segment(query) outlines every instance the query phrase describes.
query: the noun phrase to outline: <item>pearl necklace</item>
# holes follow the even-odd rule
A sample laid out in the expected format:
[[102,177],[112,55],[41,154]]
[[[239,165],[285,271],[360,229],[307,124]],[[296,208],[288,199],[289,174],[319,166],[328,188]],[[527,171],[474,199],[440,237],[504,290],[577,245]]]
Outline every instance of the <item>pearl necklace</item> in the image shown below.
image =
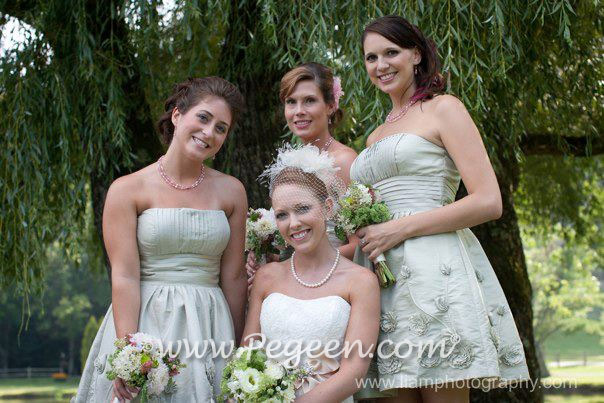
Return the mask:
[[187,190],[192,189],[196,187],[203,181],[204,177],[204,164],[201,165],[201,171],[199,176],[193,184],[189,185],[182,185],[178,183],[166,174],[163,166],[162,161],[165,156],[161,156],[158,161],[158,171],[163,180],[167,183],[172,187],[176,189],[183,190]]
[[332,143],[334,139],[334,138],[330,136],[330,138],[326,143],[321,149],[322,151],[326,152]]
[[404,116],[408,111],[417,101],[418,100],[410,100],[405,104],[401,110],[396,116],[392,116],[392,111],[388,114],[385,120],[387,123],[391,123],[395,122]]
[[329,280],[334,271],[338,264],[340,256],[340,252],[339,249],[336,249],[336,257],[334,262],[330,270],[324,279],[316,283],[307,283],[300,279],[295,270],[294,263],[295,250],[292,254],[290,261],[290,265],[291,271],[293,275],[297,282],[306,287],[312,288],[316,288],[321,286]]
[[[332,143],[334,139],[331,135],[329,139],[321,148],[320,146],[320,151],[325,152],[327,152],[328,149]],[[319,140],[320,139],[316,139],[311,142],[307,144],[313,144],[318,142]],[[318,145],[317,147],[319,148]]]

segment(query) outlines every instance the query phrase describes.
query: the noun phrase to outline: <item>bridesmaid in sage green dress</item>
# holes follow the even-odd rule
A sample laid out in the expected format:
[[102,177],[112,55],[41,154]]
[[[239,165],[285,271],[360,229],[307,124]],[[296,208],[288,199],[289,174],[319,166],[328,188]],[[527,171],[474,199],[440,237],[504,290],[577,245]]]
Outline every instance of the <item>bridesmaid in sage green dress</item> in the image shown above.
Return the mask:
[[[343,112],[339,104],[341,96],[344,95],[339,78],[334,75],[331,69],[319,63],[311,62],[296,66],[285,74],[282,78],[280,84],[279,98],[283,104],[284,117],[290,131],[305,144],[313,145],[326,152],[333,158],[338,169],[338,175],[347,186],[350,181],[350,167],[357,155],[353,149],[338,141],[332,136],[332,132],[340,122],[343,116]],[[353,235],[345,243],[334,234],[335,223],[331,220],[327,220],[327,233],[331,245],[339,249],[343,256],[349,259],[353,258],[358,239]],[[255,274],[260,266],[251,251],[248,255],[246,270],[249,278],[248,282],[251,286]]]
[[[246,294],[246,279],[243,269],[243,255],[247,201],[244,188],[238,180],[204,165],[204,161],[217,153],[230,133],[243,106],[243,98],[235,86],[217,77],[192,78],[176,86],[173,95],[165,102],[165,113],[158,123],[163,140],[170,146],[159,161],[132,174],[117,179],[108,190],[103,217],[103,235],[112,270],[112,303],[92,345],[75,399],[76,402],[110,402],[132,399],[137,391],[128,388],[120,378],[110,382],[105,375],[110,366],[106,358],[114,351],[113,340],[130,333],[143,332],[160,338],[164,344],[183,342],[180,355],[186,366],[176,378],[177,390],[170,394],[161,394],[159,402],[204,402],[213,400],[218,392],[224,359],[203,352],[203,344],[213,341],[216,346],[232,346],[242,335]],[[198,343],[200,355],[186,358],[185,339],[191,349]]]
[[[477,239],[468,228],[500,217],[502,213],[501,196],[495,175],[479,133],[463,104],[455,97],[442,94],[445,87],[434,43],[423,35],[419,29],[401,17],[387,16],[375,20],[366,27],[362,41],[366,69],[373,84],[391,97],[392,109],[385,121],[367,138],[367,148],[361,152],[351,167],[351,179],[371,185],[377,189],[394,216],[389,222],[357,230],[362,250],[357,250],[354,261],[365,266],[383,252],[397,282],[381,292],[381,328],[379,340],[383,348],[368,376],[380,392],[388,392],[390,401],[421,402],[464,402],[469,400],[469,387],[477,384],[476,380],[489,381],[488,386],[501,386],[529,378],[523,347],[507,302],[497,278]],[[416,346],[444,343],[444,354],[431,353]],[[461,178],[469,195],[454,201]],[[398,356],[389,354],[397,343],[405,343]],[[376,396],[378,391],[367,389],[356,397]],[[414,346],[406,357],[410,345]]]
[[[350,181],[350,167],[357,155],[354,150],[338,141],[332,136],[332,132],[340,122],[343,116],[343,112],[339,104],[341,96],[344,95],[339,77],[334,76],[330,68],[315,62],[300,64],[286,73],[281,79],[279,97],[284,106],[284,116],[290,131],[304,143],[316,146],[322,151],[326,151],[333,158],[338,169],[338,175],[347,186]],[[327,233],[331,244],[339,249],[343,256],[352,259],[358,240],[354,236],[345,243],[340,240],[335,234],[333,221],[327,220]]]

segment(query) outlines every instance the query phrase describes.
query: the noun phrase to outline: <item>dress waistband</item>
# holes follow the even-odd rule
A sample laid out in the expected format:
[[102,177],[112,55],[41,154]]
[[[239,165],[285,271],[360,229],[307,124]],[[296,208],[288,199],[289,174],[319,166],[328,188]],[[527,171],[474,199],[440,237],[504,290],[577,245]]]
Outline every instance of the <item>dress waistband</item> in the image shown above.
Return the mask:
[[178,284],[197,285],[211,287],[218,286],[220,269],[220,256],[214,256],[191,254],[170,254],[172,255],[141,256],[141,263],[140,282],[156,282],[170,284]]
[[444,177],[416,176],[394,176],[378,182],[373,185],[379,192],[381,199],[388,207],[393,214],[407,212],[408,210],[415,211],[427,210],[445,205],[454,201],[458,184],[448,180]]

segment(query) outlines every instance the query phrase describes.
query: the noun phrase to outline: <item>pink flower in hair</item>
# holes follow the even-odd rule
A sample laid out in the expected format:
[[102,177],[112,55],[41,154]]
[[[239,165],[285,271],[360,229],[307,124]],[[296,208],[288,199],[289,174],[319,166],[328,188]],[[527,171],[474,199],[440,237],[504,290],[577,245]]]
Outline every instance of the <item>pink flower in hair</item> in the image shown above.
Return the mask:
[[336,109],[338,109],[339,105],[339,100],[344,94],[343,90],[342,92],[341,82],[340,78],[338,76],[334,76],[333,79],[333,91]]

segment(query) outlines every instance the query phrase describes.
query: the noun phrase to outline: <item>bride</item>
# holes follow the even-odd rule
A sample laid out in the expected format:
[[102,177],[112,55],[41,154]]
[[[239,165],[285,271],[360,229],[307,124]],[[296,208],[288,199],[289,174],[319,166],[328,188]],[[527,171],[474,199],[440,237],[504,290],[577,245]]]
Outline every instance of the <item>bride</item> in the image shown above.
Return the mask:
[[[307,145],[299,148],[285,147],[280,150],[276,160],[262,175],[269,180],[270,195],[277,225],[282,236],[294,249],[293,255],[286,261],[269,263],[259,269],[251,289],[250,302],[244,333],[244,344],[249,345],[259,338],[276,346],[297,345],[297,351],[276,348],[276,358],[287,364],[297,364],[308,370],[308,375],[297,384],[296,402],[331,402],[352,401],[352,396],[361,386],[360,381],[366,374],[379,329],[379,289],[376,277],[372,272],[346,259],[330,244],[326,231],[326,221],[334,216],[336,196],[343,191],[343,185],[336,175],[333,159],[316,147]],[[348,354],[340,353],[344,346],[353,346]]]

